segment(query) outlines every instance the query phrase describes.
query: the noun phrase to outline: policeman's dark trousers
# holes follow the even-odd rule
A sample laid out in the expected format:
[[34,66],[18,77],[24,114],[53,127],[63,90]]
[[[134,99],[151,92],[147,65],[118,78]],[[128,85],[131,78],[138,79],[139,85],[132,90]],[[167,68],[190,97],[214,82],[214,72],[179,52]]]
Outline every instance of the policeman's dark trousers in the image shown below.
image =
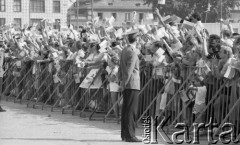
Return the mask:
[[137,118],[138,106],[138,95],[139,91],[137,90],[129,89],[125,89],[123,92],[123,103],[122,107],[121,122],[121,137],[125,139],[131,138],[135,137],[135,130]]

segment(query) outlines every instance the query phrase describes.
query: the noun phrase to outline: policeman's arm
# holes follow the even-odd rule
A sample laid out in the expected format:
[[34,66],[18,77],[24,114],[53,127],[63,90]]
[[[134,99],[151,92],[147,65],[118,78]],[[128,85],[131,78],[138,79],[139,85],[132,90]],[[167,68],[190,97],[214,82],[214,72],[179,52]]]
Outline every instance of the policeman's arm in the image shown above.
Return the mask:
[[136,53],[135,55],[131,50],[128,54],[127,52],[129,60],[127,63],[127,77],[125,78],[127,78],[125,83],[127,84],[129,81],[134,69],[136,63],[137,57]]

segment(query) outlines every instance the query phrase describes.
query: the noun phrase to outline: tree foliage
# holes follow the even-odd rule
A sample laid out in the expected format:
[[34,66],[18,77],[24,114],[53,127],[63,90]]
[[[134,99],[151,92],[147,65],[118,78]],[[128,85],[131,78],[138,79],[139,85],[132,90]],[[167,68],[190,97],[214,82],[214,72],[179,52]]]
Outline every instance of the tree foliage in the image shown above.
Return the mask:
[[[194,6],[196,6],[195,12],[196,11],[202,14],[203,21],[210,22],[218,22],[221,17],[224,19],[229,18],[230,16],[230,10],[238,6],[240,6],[240,0],[222,0],[222,14],[221,11],[221,0],[166,0],[166,4],[164,5],[160,5],[158,4],[158,0],[143,0],[147,5],[152,6],[153,10],[154,9],[157,7],[159,8],[161,13],[165,15],[174,14],[179,16],[183,18],[187,16],[191,11]],[[210,9],[209,10],[211,11],[208,11],[209,4],[211,5]]]

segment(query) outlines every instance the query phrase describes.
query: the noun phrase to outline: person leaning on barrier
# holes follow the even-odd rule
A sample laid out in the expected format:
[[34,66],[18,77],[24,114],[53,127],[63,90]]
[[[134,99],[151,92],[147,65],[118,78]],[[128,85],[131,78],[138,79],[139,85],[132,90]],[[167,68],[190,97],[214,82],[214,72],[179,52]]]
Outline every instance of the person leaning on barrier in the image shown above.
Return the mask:
[[[113,106],[117,100],[118,102],[120,91],[121,93],[121,88],[119,84],[118,74],[119,70],[119,64],[120,60],[117,52],[115,51],[114,51],[109,54],[110,55],[107,60],[108,65],[107,67],[110,71],[108,74],[107,78],[109,82],[109,89],[111,98],[111,102]],[[114,113],[116,118],[119,119],[119,116],[121,113],[119,108],[123,105],[122,104],[120,101],[114,108]]]

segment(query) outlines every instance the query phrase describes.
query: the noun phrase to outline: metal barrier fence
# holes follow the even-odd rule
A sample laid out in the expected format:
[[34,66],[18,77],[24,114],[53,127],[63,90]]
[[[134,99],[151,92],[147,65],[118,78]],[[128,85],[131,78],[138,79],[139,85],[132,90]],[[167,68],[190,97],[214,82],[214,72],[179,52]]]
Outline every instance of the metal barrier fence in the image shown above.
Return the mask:
[[[240,92],[240,80],[239,75],[236,75],[234,79],[228,80],[224,78],[218,80],[215,76],[209,75],[204,79],[206,90],[206,94],[205,105],[201,109],[201,111],[197,114],[193,113],[195,103],[196,95],[191,97],[187,101],[183,99],[188,89],[189,85],[188,85],[193,79],[197,71],[204,72],[203,68],[189,67],[183,69],[181,75],[182,81],[179,83],[174,82],[174,93],[170,94],[167,94],[167,98],[166,105],[163,110],[160,110],[160,112],[152,113],[159,102],[157,102],[158,98],[163,99],[164,90],[169,81],[165,84],[163,88],[159,88],[152,90],[157,84],[149,84],[149,87],[142,88],[141,92],[147,92],[147,95],[140,95],[142,106],[139,108],[140,114],[138,119],[138,123],[141,123],[143,117],[152,116],[154,119],[157,115],[159,124],[161,119],[171,117],[167,122],[167,129],[168,133],[175,130],[174,126],[178,123],[184,123],[190,127],[190,130],[193,130],[193,123],[203,123],[207,124],[211,121],[218,124],[214,128],[214,135],[219,135],[220,132],[228,129],[229,126],[233,127],[233,134],[235,137],[240,134],[240,108],[239,106],[240,100],[239,96]],[[228,124],[231,123],[231,125]]]
[[[180,81],[176,79],[176,68],[165,68],[165,74],[159,77],[154,76],[152,72],[154,68],[147,66],[141,68],[140,74],[141,76],[141,90],[139,93],[139,100],[138,123],[141,123],[141,118],[148,116],[158,116],[160,120],[163,117],[171,117],[167,124],[168,131],[173,130],[174,125],[178,122],[184,122],[191,127],[194,122],[208,123],[211,120],[219,124],[214,131],[215,135],[219,133],[223,128],[224,123],[229,122],[235,124],[234,134],[235,136],[239,135],[240,129],[240,100],[239,96],[240,92],[240,83],[238,74],[233,80],[218,79],[211,75],[207,75],[204,80],[207,93],[205,105],[201,106],[196,106],[194,93],[189,95],[187,91],[197,71],[203,72],[202,68],[190,67],[180,68],[182,69],[177,71]],[[2,86],[3,90],[1,95],[6,97],[6,100],[13,98],[14,102],[24,103],[29,107],[38,108],[39,105],[43,109],[50,107],[52,112],[55,109],[63,113],[71,112],[73,116],[78,113],[81,117],[88,115],[90,120],[94,117],[93,116],[100,113],[100,119],[106,122],[109,118],[114,110],[121,100],[121,92],[115,104],[110,101],[110,92],[105,88],[106,79],[102,79],[102,86],[97,89],[91,89],[91,85],[87,88],[80,88],[79,86],[89,72],[85,70],[81,70],[82,75],[80,81],[75,82],[75,75],[79,73],[79,68],[71,61],[60,61],[61,69],[59,70],[55,70],[53,66],[55,63],[49,60],[39,61],[23,61],[22,59],[19,66],[19,60],[15,60],[7,63],[7,65],[3,79]],[[57,73],[55,72],[59,71],[60,82],[56,82],[53,75]],[[94,78],[95,79],[103,74],[104,70],[101,66],[100,70]],[[193,111],[196,107],[202,107],[200,112],[194,115]],[[91,108],[88,104],[92,102],[98,104]],[[118,123],[119,123],[120,118],[116,118]],[[183,98],[187,96],[189,100]]]

